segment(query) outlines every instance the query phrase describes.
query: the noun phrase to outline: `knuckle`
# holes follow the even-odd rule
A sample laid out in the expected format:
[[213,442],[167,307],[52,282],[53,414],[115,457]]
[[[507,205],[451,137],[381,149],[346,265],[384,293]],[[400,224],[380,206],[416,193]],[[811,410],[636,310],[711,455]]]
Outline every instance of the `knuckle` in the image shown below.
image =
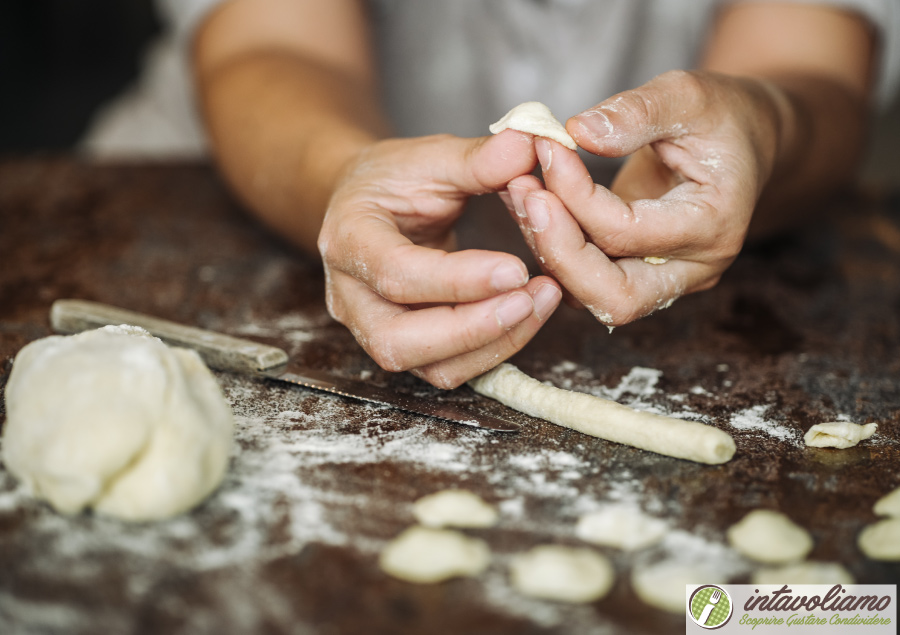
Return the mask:
[[451,390],[456,388],[466,381],[466,378],[455,373],[444,370],[440,364],[434,364],[414,370],[415,374],[432,385],[443,390]]
[[357,335],[357,339],[366,350],[379,367],[390,372],[401,372],[410,368],[409,363],[408,365],[388,337],[382,336],[371,338],[361,338]]

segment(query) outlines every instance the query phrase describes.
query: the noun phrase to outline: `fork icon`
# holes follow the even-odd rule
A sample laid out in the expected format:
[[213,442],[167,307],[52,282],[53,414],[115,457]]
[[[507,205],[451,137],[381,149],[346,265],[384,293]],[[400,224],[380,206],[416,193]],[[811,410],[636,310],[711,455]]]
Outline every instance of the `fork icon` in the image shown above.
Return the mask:
[[709,598],[709,604],[706,605],[697,620],[699,624],[706,624],[712,611],[721,598],[721,593],[717,588]]

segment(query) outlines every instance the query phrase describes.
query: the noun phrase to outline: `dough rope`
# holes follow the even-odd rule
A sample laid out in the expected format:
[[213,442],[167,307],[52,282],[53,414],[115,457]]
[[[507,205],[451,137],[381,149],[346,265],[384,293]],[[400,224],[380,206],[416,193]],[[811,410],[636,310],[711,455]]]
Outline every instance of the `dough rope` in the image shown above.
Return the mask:
[[708,464],[721,464],[731,459],[735,452],[735,444],[730,435],[716,428],[696,422],[683,420],[637,411],[612,401],[583,393],[574,392],[547,385],[527,375],[511,364],[504,363],[485,374],[471,380],[469,384],[475,391],[531,416],[596,437],[665,455]]

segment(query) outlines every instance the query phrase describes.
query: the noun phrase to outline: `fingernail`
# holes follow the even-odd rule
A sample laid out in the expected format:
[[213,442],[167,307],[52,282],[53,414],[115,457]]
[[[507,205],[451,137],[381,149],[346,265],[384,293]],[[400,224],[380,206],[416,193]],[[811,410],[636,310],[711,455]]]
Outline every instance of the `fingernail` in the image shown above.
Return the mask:
[[560,290],[553,285],[549,284],[542,285],[534,296],[534,310],[539,320],[544,321],[553,312],[560,302],[562,295]]
[[491,284],[496,291],[501,292],[521,287],[528,282],[528,274],[526,268],[520,263],[511,263],[507,262],[499,265],[493,270],[491,277]]
[[552,149],[549,141],[543,138],[535,138],[535,149],[543,171],[549,171],[552,164]]
[[545,201],[539,198],[531,197],[526,197],[524,201],[525,209],[529,219],[529,223],[533,231],[540,232],[546,229],[549,224],[549,209]]
[[534,304],[531,298],[528,294],[518,292],[512,294],[501,303],[496,310],[496,318],[500,326],[505,329],[511,328],[529,317],[534,310]]
[[601,143],[604,138],[614,133],[614,128],[610,120],[606,114],[598,110],[588,110],[576,116],[573,128],[573,135],[576,140],[585,139],[597,144]]

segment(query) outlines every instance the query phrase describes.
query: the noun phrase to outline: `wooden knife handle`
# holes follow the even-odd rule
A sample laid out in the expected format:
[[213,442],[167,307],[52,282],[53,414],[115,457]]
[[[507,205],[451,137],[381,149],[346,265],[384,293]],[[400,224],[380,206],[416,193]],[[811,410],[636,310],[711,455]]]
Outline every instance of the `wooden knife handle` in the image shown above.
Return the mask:
[[187,326],[131,311],[95,302],[80,300],[62,299],[54,302],[50,312],[51,325],[56,332],[69,334],[102,327],[108,325],[120,325],[124,324],[141,327],[168,344],[196,350],[210,368],[236,372],[254,372],[274,367],[288,362],[287,353],[279,348],[194,327]]

